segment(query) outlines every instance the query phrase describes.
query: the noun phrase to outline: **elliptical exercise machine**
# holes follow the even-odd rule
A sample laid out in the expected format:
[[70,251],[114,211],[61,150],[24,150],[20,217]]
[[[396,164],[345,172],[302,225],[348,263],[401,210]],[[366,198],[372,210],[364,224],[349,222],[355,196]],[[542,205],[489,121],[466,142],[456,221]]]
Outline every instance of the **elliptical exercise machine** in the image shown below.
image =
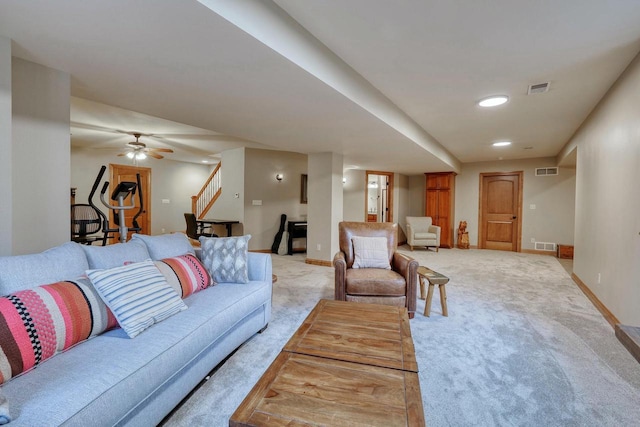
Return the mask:
[[[126,243],[128,231],[138,232],[142,229],[136,221],[143,211],[143,201],[140,174],[136,174],[137,182],[125,181],[119,183],[112,192],[110,199],[118,203],[113,205],[104,198],[109,185],[109,181],[105,181],[101,190],[100,199],[103,205],[108,209],[114,211],[114,222],[117,228],[110,228],[108,217],[93,203],[93,197],[101,180],[107,167],[103,165],[94,183],[90,193],[88,202],[98,213],[102,219],[102,230],[104,234],[102,246],[106,245],[107,239],[117,233],[119,233],[119,239],[121,243]],[[127,227],[125,220],[125,211],[136,208],[134,197],[137,191],[139,203],[139,208],[132,220],[132,227]],[[126,198],[130,198],[129,204],[125,204]]]

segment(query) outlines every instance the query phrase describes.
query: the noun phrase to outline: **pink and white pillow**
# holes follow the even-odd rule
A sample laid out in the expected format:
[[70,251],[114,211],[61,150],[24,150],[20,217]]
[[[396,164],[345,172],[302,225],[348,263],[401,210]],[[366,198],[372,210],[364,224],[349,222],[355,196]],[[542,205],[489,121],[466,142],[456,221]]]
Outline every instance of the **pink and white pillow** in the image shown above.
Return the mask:
[[154,262],[169,284],[183,299],[194,293],[204,289],[215,284],[212,280],[207,270],[196,256],[191,254],[187,254],[176,257],[167,258]]

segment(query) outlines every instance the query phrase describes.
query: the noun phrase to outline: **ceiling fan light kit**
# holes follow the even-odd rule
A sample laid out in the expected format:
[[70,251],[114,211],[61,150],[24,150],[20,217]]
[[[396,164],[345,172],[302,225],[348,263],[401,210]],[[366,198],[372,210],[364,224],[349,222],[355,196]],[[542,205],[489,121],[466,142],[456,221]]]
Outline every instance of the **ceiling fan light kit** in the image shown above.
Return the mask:
[[139,133],[133,133],[133,136],[137,139],[126,144],[128,149],[132,150],[125,153],[120,153],[119,156],[125,156],[130,159],[132,159],[135,163],[139,160],[144,160],[149,156],[158,159],[164,158],[164,156],[160,154],[160,152],[169,153],[173,153],[173,149],[163,148],[147,148],[145,143],[139,141],[141,134]]

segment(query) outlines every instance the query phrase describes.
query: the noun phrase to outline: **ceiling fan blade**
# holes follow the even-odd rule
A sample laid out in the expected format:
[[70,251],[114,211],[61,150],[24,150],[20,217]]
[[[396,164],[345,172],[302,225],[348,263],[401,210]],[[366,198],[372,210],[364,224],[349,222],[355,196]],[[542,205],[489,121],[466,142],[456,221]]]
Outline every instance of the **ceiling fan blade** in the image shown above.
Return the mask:
[[148,151],[146,154],[154,158],[159,159],[161,159],[165,157],[161,155],[153,152],[152,151]]
[[150,148],[147,150],[151,150],[157,152],[161,152],[171,153],[175,152],[171,149],[167,148]]
[[126,156],[127,153],[118,153],[117,156],[121,157],[122,156]]

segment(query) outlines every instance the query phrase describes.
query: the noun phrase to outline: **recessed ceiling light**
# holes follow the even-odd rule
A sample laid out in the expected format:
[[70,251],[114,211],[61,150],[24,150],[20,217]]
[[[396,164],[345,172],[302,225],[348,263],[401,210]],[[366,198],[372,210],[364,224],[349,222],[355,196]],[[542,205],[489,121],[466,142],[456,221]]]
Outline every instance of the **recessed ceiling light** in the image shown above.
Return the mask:
[[512,145],[510,141],[500,141],[492,144],[495,147],[500,147]]
[[509,98],[507,97],[509,96],[502,95],[498,96],[494,96],[483,99],[478,102],[478,105],[482,107],[493,107],[501,105],[507,102]]
[[202,163],[207,163],[210,161],[206,160],[202,160]]

